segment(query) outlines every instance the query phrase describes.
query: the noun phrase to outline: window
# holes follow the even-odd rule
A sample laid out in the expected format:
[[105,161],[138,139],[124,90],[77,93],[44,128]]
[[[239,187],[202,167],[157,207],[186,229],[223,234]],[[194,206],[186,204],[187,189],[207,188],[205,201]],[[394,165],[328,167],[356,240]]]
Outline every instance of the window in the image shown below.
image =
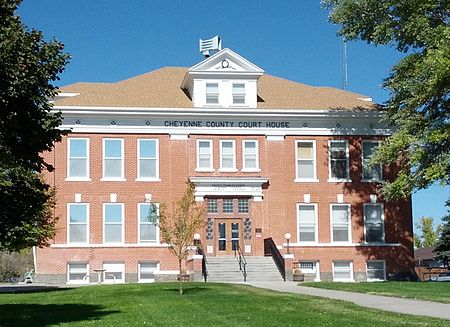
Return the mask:
[[297,163],[296,170],[296,179],[301,180],[316,180],[315,147],[315,141],[296,141],[296,159]]
[[72,263],[68,263],[68,269],[67,282],[70,283],[78,284],[85,283],[89,283],[89,277],[88,273],[89,271],[88,264],[86,263],[74,262]]
[[259,171],[258,149],[258,142],[255,140],[245,140],[247,141],[243,141],[243,171]]
[[154,277],[155,271],[159,271],[159,263],[157,262],[140,262],[139,265],[139,272],[138,281],[141,283],[150,282],[154,282]]
[[238,212],[241,213],[248,213],[249,211],[249,201],[250,200],[241,198],[239,199],[238,200]]
[[213,160],[212,141],[210,140],[198,140],[197,143],[197,170],[206,170],[208,171],[213,170]]
[[235,154],[235,141],[233,140],[221,140],[220,143],[220,169],[226,171],[233,171],[236,169]]
[[333,264],[333,281],[352,281],[353,279],[353,265],[352,261],[334,261]]
[[214,199],[210,198],[208,199],[207,200],[207,212],[210,213],[216,213],[218,212],[218,208],[217,199]]
[[338,140],[336,141],[329,141],[329,148],[330,180],[349,180],[349,165],[348,142],[345,140]]
[[206,83],[206,103],[209,104],[218,104],[219,102],[219,90],[218,83]]
[[317,215],[316,204],[298,204],[298,242],[317,242]]
[[364,211],[365,233],[365,241],[369,243],[375,242],[384,242],[384,212],[383,214],[384,209],[382,204],[364,204]]
[[223,199],[223,212],[226,213],[233,213],[233,199]]
[[386,279],[385,266],[385,261],[383,260],[375,260],[373,261],[367,261],[367,280],[370,281],[381,281]]
[[68,166],[67,177],[70,179],[89,179],[89,139],[83,138],[68,138]]
[[124,212],[123,208],[123,204],[115,203],[104,203],[104,243],[123,243],[123,216]]
[[159,204],[157,203],[154,204],[150,203],[138,203],[139,225],[139,242],[150,242],[159,243],[159,230],[155,222],[159,214]]
[[150,139],[139,139],[138,142],[138,179],[146,180],[159,179],[158,145],[158,140]]
[[331,207],[332,234],[332,242],[351,242],[351,229],[350,224],[351,226],[350,211],[350,205],[342,204],[332,204]]
[[380,164],[374,165],[376,166],[369,167],[370,158],[374,152],[374,151],[379,145],[379,141],[372,141],[362,140],[362,179],[368,181],[382,181],[382,167]]
[[103,179],[124,179],[123,150],[123,139],[103,139]]
[[299,263],[299,267],[304,274],[314,274],[315,276],[314,281],[320,281],[319,262],[317,261],[300,261]]
[[232,89],[233,103],[234,104],[245,104],[245,84],[241,83],[233,83]]
[[87,243],[88,239],[88,219],[89,211],[88,204],[80,203],[75,203],[71,204],[69,203],[67,207],[68,215],[68,243]]
[[103,269],[105,269],[103,281],[106,283],[121,283],[125,282],[125,267],[124,263],[104,263],[103,265]]

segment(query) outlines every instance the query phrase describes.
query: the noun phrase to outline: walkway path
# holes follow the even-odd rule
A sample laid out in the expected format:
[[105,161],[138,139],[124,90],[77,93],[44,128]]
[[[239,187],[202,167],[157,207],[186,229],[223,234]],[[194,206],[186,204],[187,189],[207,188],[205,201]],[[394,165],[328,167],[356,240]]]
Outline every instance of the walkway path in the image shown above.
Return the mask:
[[402,298],[372,295],[361,293],[356,293],[343,291],[329,290],[303,286],[298,286],[297,282],[249,282],[248,284],[256,287],[269,289],[277,291],[295,293],[322,297],[351,302],[357,305],[370,308],[399,313],[431,317],[445,319],[450,319],[450,304],[446,304],[433,302],[407,299]]

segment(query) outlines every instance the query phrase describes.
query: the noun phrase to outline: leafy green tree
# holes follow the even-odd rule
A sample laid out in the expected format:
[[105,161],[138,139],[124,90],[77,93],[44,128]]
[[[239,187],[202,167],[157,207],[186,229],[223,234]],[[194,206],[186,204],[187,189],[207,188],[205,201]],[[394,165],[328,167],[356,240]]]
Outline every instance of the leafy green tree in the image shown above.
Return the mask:
[[372,161],[386,164],[402,162],[399,173],[395,180],[383,184],[382,191],[388,199],[406,197],[416,189],[423,189],[435,182],[445,185],[450,185],[450,98],[449,94],[450,84],[450,0],[322,0],[323,5],[331,11],[329,18],[331,22],[342,25],[339,34],[348,40],[360,39],[374,45],[390,45],[406,55],[392,69],[383,85],[390,93],[390,98],[385,104],[384,119],[396,129],[374,156]]
[[441,227],[439,224],[435,229],[434,227],[433,218],[429,217],[422,217],[416,225],[416,228],[420,231],[420,235],[414,235],[415,246],[420,248],[427,247],[431,247],[436,245]]
[[[450,264],[450,210],[449,214],[443,218],[442,217],[443,224],[440,230],[440,234],[434,251],[436,254],[436,258],[444,263],[444,265],[449,266]],[[446,206],[450,206],[450,201],[448,201]]]
[[56,95],[58,88],[50,83],[57,80],[70,56],[63,53],[63,45],[55,40],[45,41],[41,31],[27,29],[15,12],[21,0],[0,0],[0,202],[0,249],[17,250],[35,245],[43,245],[54,233],[54,218],[51,213],[53,204],[53,191],[40,175],[45,170],[51,171],[53,167],[44,161],[43,152],[51,150],[54,142],[59,141],[63,132],[58,128],[61,123],[61,114],[51,112],[52,105],[47,101]]

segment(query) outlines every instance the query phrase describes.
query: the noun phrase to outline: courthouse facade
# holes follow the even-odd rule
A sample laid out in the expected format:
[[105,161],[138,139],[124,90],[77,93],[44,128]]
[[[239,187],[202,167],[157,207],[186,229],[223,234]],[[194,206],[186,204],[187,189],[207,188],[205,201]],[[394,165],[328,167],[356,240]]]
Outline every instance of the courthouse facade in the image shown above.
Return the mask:
[[313,274],[316,280],[381,280],[400,277],[412,271],[413,261],[411,204],[410,199],[387,203],[377,189],[380,182],[394,178],[395,167],[368,166],[368,159],[375,148],[391,131],[380,122],[380,108],[365,96],[333,88],[309,86],[265,74],[262,69],[229,49],[223,49],[190,68],[168,67],[115,83],[78,83],[63,88],[54,102],[54,110],[62,112],[64,120],[62,128],[71,130],[46,158],[56,169],[46,177],[57,189],[57,233],[49,246],[35,250],[37,280],[50,282],[85,283],[96,281],[96,272],[103,273],[107,282],[145,282],[172,279],[178,274],[176,258],[171,255],[156,226],[146,219],[151,203],[170,203],[182,196],[188,180],[194,183],[196,200],[206,202],[205,228],[198,231],[207,257],[231,256],[238,245],[245,256],[264,256],[264,239],[272,238],[280,252],[298,263],[303,272]]

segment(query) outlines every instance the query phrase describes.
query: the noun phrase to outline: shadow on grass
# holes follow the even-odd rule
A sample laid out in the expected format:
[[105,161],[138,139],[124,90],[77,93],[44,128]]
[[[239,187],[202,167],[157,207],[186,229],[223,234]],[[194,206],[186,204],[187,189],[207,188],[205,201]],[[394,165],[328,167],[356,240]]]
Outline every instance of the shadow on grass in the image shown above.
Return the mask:
[[[190,294],[194,294],[203,292],[208,291],[210,291],[211,290],[206,287],[202,287],[198,286],[189,287],[183,286],[183,295]],[[179,288],[169,288],[165,290],[168,292],[175,293],[177,293],[179,294]]]
[[90,320],[98,320],[104,316],[115,313],[119,313],[119,311],[104,311],[102,306],[95,305],[79,304],[8,304],[0,305],[0,326],[25,326],[42,327],[52,325],[57,325],[63,323]]
[[5,293],[15,293],[13,294],[22,293],[37,293],[46,292],[63,291],[69,290],[73,289],[69,287],[65,287],[45,286],[35,286],[31,285],[21,286],[12,285],[10,286],[1,286],[0,289],[0,294]]

